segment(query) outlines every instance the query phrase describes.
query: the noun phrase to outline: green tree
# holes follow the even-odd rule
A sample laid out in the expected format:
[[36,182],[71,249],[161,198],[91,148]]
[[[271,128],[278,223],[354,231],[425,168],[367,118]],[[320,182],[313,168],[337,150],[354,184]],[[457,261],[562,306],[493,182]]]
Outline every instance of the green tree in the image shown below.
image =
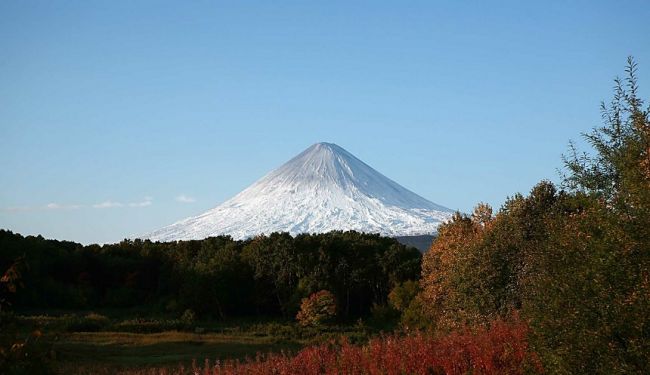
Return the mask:
[[563,157],[565,163],[564,186],[571,190],[594,194],[604,199],[615,208],[627,212],[643,209],[647,214],[650,180],[650,107],[644,108],[644,102],[639,96],[639,88],[637,78],[637,64],[629,57],[624,80],[616,77],[613,97],[609,104],[601,103],[601,111],[604,124],[583,135],[592,146],[594,153],[580,152],[570,143],[570,154]]
[[408,280],[395,286],[389,294],[388,298],[390,306],[397,310],[401,312],[405,311],[420,291],[420,287],[418,282],[413,280]]

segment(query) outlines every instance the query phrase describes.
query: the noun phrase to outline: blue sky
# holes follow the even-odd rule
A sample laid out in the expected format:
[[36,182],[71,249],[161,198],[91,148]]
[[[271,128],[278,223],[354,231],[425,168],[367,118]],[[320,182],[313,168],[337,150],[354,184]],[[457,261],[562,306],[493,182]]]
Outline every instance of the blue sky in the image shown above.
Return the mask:
[[569,140],[600,124],[599,102],[610,97],[613,77],[622,74],[627,55],[634,55],[638,62],[642,97],[648,98],[650,83],[650,2],[645,1],[497,2],[382,2],[372,1],[274,2],[8,1],[0,2],[0,227],[22,233],[83,242],[114,242],[134,234],[143,233],[218,205],[313,143],[323,141],[337,143],[390,178],[434,202],[467,212],[480,200],[499,207],[510,194],[527,191],[541,179],[559,180],[556,172]]

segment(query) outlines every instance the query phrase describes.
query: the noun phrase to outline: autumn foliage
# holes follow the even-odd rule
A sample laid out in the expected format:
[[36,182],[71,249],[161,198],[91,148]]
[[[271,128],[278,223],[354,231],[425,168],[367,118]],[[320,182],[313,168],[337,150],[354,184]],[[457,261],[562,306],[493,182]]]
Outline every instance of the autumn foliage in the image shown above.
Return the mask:
[[161,369],[127,372],[132,375],[157,374],[211,374],[218,375],[262,374],[306,375],[329,374],[380,374],[384,375],[411,374],[509,374],[538,373],[542,371],[536,356],[530,351],[527,342],[527,326],[515,317],[511,322],[496,320],[486,327],[474,332],[463,330],[438,338],[419,333],[405,336],[392,335],[373,339],[364,346],[355,346],[346,341],[309,347],[302,350],[295,355],[281,354],[258,355],[256,359],[250,359],[242,362],[230,360],[216,363],[208,361],[189,369],[182,368],[172,371]]
[[318,326],[331,320],[336,315],[336,304],[334,295],[330,292],[326,290],[322,290],[312,294],[307,298],[303,298],[300,309],[296,317],[300,324],[304,326]]
[[472,215],[456,214],[451,221],[440,226],[438,238],[423,258],[421,285],[421,314],[427,318],[432,331],[445,332],[467,325],[472,326],[517,312],[530,323],[530,343],[540,356],[546,370],[552,373],[650,373],[650,262],[650,175],[647,171],[650,164],[650,111],[637,96],[636,66],[630,58],[625,80],[615,79],[615,93],[611,104],[603,106],[604,126],[596,128],[585,137],[594,149],[591,153],[578,153],[573,146],[565,160],[567,174],[561,187],[547,181],[538,183],[527,196],[518,194],[510,198],[495,215],[488,205],[479,204]]

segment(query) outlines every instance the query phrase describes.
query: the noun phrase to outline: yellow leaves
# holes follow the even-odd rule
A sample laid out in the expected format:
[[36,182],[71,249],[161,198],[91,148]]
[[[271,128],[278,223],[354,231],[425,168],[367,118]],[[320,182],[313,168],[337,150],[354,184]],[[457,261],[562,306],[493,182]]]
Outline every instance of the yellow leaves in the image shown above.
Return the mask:
[[478,204],[471,217],[456,214],[453,219],[442,227],[437,238],[433,243],[429,251],[423,255],[421,286],[423,290],[420,295],[424,303],[425,312],[434,320],[434,324],[452,328],[457,322],[477,319],[477,311],[463,311],[464,299],[463,293],[456,289],[463,276],[468,272],[477,272],[470,269],[477,256],[477,250],[481,247],[486,233],[490,232],[495,221],[491,207],[486,204]]

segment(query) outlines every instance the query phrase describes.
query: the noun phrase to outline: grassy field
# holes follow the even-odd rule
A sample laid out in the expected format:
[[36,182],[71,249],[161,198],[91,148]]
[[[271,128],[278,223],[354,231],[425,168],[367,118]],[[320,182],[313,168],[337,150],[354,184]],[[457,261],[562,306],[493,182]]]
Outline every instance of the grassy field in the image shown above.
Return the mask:
[[256,353],[295,351],[303,346],[302,342],[245,334],[234,334],[211,333],[200,334],[185,332],[168,332],[144,334],[113,332],[81,332],[62,335],[53,343],[52,348],[57,356],[57,366],[66,369],[96,367],[116,369],[150,367],[178,367],[179,365],[190,366],[193,359],[201,362],[205,359],[243,359],[247,357],[255,357]]
[[139,318],[123,315],[109,317],[93,313],[61,313],[49,315],[41,313],[33,315],[17,315],[15,321],[21,336],[27,336],[35,330],[42,332],[40,339],[41,352],[47,352],[53,366],[60,373],[113,373],[119,370],[167,367],[177,369],[181,366],[189,368],[194,360],[200,363],[207,359],[213,362],[217,360],[255,358],[258,353],[296,352],[306,345],[332,340],[345,336],[352,342],[364,342],[376,332],[364,326],[331,326],[319,329],[301,327],[294,322],[245,320],[231,321],[199,321],[185,326],[176,319],[152,318]]

